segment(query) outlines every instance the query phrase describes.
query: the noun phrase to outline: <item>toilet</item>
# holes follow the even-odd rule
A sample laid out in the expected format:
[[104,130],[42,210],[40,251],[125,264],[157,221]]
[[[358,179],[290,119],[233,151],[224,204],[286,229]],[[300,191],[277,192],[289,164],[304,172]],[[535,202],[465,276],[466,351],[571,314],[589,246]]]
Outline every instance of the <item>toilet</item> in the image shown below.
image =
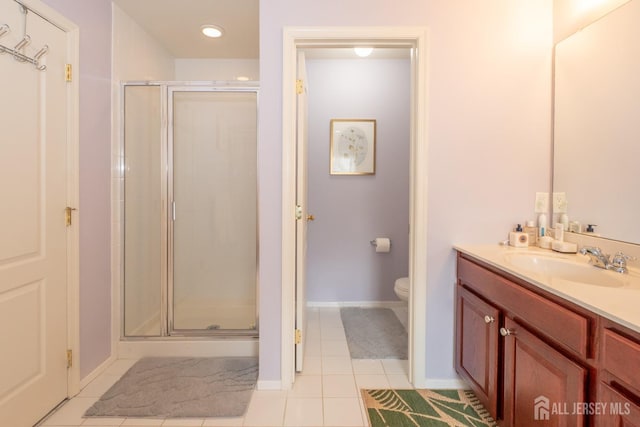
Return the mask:
[[409,277],[403,277],[399,278],[395,281],[394,287],[394,291],[398,298],[403,301],[407,302],[409,295]]

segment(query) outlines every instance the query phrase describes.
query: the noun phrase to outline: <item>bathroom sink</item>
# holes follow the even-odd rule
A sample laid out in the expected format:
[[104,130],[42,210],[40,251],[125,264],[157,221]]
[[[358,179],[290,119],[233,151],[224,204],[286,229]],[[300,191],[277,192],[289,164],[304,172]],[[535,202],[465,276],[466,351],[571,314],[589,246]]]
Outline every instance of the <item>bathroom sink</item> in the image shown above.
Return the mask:
[[604,270],[591,265],[580,257],[572,258],[529,252],[521,252],[505,254],[505,261],[512,266],[516,268],[532,274],[543,276],[550,279],[562,280],[584,284],[603,287],[623,287],[628,281],[628,277],[615,272]]

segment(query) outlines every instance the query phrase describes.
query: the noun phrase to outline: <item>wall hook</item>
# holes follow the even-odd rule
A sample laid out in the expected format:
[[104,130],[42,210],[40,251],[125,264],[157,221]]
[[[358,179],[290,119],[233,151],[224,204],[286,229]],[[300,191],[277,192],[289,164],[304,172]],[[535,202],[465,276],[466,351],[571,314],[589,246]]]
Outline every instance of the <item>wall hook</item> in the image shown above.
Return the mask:
[[7,24],[4,24],[0,25],[0,37],[1,37],[9,32],[10,32],[10,28]]

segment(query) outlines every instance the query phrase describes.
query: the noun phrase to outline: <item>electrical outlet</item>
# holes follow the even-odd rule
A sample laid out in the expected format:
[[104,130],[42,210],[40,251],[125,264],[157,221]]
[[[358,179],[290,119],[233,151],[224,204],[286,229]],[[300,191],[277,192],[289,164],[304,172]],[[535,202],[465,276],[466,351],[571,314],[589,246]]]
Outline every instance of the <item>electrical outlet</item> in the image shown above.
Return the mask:
[[545,192],[538,192],[536,193],[535,204],[535,213],[547,213],[549,209],[548,210],[549,200],[549,193]]
[[564,192],[554,192],[553,195],[553,212],[556,213],[566,213],[567,211],[567,204],[566,193]]

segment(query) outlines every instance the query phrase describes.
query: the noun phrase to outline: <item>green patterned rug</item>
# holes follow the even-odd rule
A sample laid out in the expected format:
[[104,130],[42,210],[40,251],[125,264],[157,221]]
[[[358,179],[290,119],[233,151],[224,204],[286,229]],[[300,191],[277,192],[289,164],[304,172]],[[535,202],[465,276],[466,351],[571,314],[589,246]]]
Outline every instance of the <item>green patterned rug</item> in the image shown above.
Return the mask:
[[362,390],[363,398],[371,427],[402,427],[406,426],[441,427],[494,427],[496,423],[470,390],[406,390],[378,389],[376,390]]

